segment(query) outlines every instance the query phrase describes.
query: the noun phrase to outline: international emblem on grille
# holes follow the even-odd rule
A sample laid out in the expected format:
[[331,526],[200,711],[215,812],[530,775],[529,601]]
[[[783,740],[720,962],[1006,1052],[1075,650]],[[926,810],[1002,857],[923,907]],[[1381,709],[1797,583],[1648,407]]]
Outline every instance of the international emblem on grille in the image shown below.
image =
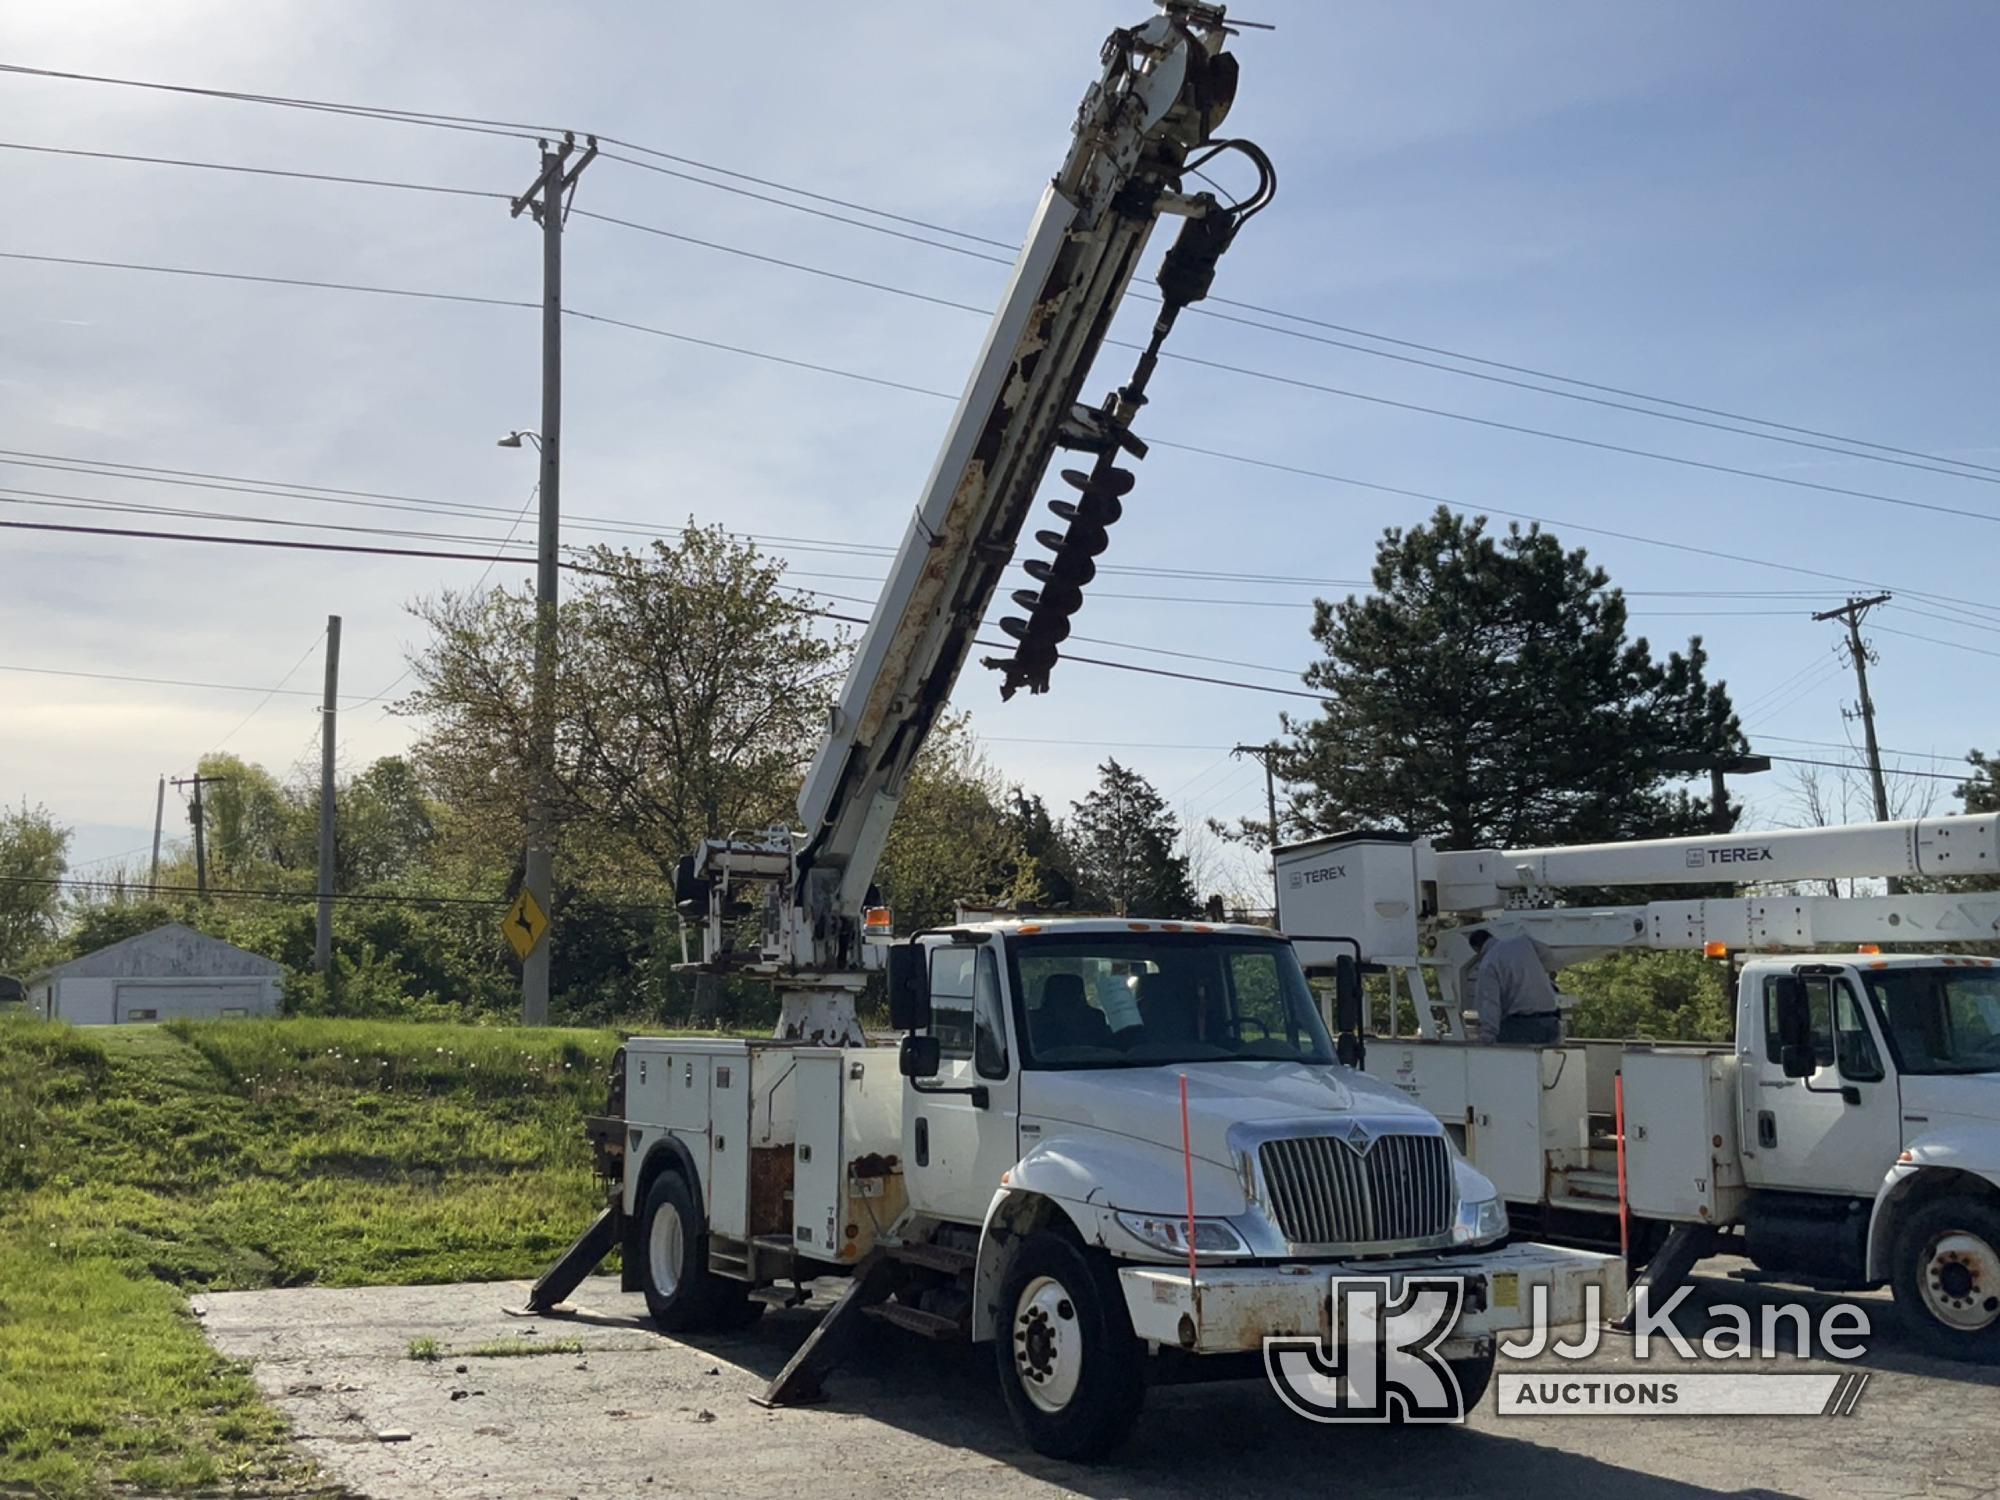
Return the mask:
[[1358,1121],[1352,1123],[1345,1137],[1345,1144],[1359,1154],[1365,1154],[1374,1143],[1374,1138],[1364,1124]]

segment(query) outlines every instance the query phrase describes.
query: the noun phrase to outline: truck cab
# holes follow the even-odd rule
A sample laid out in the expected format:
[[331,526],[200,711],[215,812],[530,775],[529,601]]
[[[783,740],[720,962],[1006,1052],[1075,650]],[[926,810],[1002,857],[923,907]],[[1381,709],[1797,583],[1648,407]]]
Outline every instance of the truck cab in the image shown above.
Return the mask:
[[[1373,1037],[1365,1063],[1374,1075],[1437,1114],[1473,1164],[1495,1183],[1514,1220],[1555,1241],[1615,1244],[1625,1214],[1637,1259],[1679,1230],[1691,1233],[1678,1274],[1719,1244],[1718,1232],[1741,1236],[1737,1248],[1768,1278],[1847,1290],[1890,1285],[1910,1331],[1941,1354],[1982,1361],[2000,1360],[2000,962],[1982,957],[1848,952],[1754,957],[1743,962],[1736,987],[1734,1041],[1723,1044],[1574,1039],[1549,1047],[1513,1047],[1410,1037]],[[1669,1277],[1648,1269],[1657,1306]]]
[[1509,1223],[1492,1183],[1463,1159],[1433,1114],[1342,1063],[1289,942],[1266,928],[1198,923],[1026,919],[959,924],[894,946],[887,964],[892,1025],[905,1035],[844,1048],[785,1040],[632,1038],[619,1060],[614,1113],[593,1122],[603,1168],[616,1184],[606,1237],[625,1246],[626,1279],[670,1332],[741,1326],[769,1303],[796,1304],[817,1277],[847,1275],[848,1290],[768,1395],[774,1405],[802,1398],[845,1346],[853,1317],[870,1316],[922,1335],[992,1343],[1004,1394],[1024,1437],[1044,1453],[1081,1458],[1103,1452],[1128,1429],[1148,1383],[1260,1375],[1267,1337],[1326,1338],[1332,1276],[1461,1278],[1465,1300],[1439,1352],[1473,1403],[1491,1374],[1496,1334],[1525,1326],[1538,1299],[1552,1325],[1580,1323],[1623,1297],[1624,1265],[1612,1256],[1505,1242]]
[[[1764,1210],[1819,1211],[1827,1253],[1857,1282],[1890,1284],[1916,1327],[1936,1346],[2000,1359],[2000,1107],[2000,962],[1973,956],[1849,954],[1758,959],[1745,964],[1738,987],[1736,1049],[1741,1103],[1743,1176]],[[1748,1237],[1753,1255],[1763,1261],[1754,1213]]]

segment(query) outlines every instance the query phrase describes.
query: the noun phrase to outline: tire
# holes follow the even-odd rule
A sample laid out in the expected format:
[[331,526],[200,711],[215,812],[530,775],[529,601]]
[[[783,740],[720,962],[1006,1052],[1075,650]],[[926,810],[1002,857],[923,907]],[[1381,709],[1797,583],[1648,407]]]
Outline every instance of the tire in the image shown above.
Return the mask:
[[1128,1436],[1143,1403],[1142,1348],[1133,1331],[1115,1271],[1107,1257],[1084,1249],[1068,1236],[1043,1229],[1027,1236],[1012,1256],[1000,1288],[1001,1321],[994,1343],[1002,1393],[1017,1430],[1034,1450],[1052,1458],[1087,1461],[1102,1457]]
[[747,1285],[714,1275],[707,1269],[707,1237],[705,1223],[689,1186],[677,1171],[667,1170],[655,1179],[648,1192],[641,1220],[639,1242],[641,1288],[655,1326],[667,1333],[697,1332],[748,1327],[763,1310],[763,1304],[749,1300]]
[[1465,1415],[1469,1418],[1479,1408],[1490,1385],[1496,1366],[1496,1351],[1489,1348],[1485,1354],[1464,1359],[1447,1361],[1459,1383]]
[[1952,1197],[1935,1199],[1916,1208],[1898,1230],[1894,1244],[1891,1282],[1895,1301],[1907,1332],[1928,1351],[1947,1358],[1980,1363],[2000,1363],[2000,1208],[1978,1199]]

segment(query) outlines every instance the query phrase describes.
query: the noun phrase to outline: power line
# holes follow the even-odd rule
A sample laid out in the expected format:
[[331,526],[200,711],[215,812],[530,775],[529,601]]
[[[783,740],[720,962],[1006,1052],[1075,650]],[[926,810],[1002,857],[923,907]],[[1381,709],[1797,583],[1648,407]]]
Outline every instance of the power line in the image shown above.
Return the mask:
[[[566,315],[774,363],[948,401],[958,399],[951,393],[715,340],[702,339],[629,321],[566,308]],[[1878,581],[1853,577],[1613,530],[1560,521],[1482,504],[1466,508],[1539,524],[1615,537],[1642,544],[1873,587],[1889,587]],[[515,307],[537,307],[533,303],[395,288],[255,276],[113,262],[95,262],[0,252],[0,257],[210,276],[226,280],[270,281],[318,288],[452,301],[468,301]],[[1423,499],[1436,504],[1465,506],[1463,502],[1411,489],[1327,473],[1303,466],[1156,438],[1151,446],[1195,453],[1221,460],[1378,492]],[[1945,511],[2000,523],[2000,515],[1968,511],[1829,487],[1781,476],[1761,476],[1743,469],[1745,475],[1808,488],[1820,488],[1896,504]],[[1975,602],[1917,590],[1902,590],[1910,596],[1983,608]],[[1695,460],[1684,460],[1699,467],[1719,467]]]
[[351,116],[389,122],[501,135],[522,139],[561,133],[559,128],[441,113],[406,110],[287,96],[218,89],[0,63],[0,73],[63,81],[82,82]]
[[2000,651],[1900,630],[1877,624],[1870,627],[1873,632],[1889,634],[1929,644],[1948,647],[1991,657],[2000,657]]
[[[288,480],[268,480],[218,473],[0,448],[0,464],[182,487],[338,504],[362,501],[382,502],[365,508],[498,518],[519,517],[506,507],[369,490],[333,487]],[[1194,580],[1341,588],[1370,588],[1370,580],[1362,579],[1106,563],[1099,566],[1098,573]],[[894,546],[848,540],[791,536],[732,530],[729,535],[770,548],[790,548],[858,557],[894,556]],[[585,515],[565,516],[565,527],[657,537],[684,535],[685,528]],[[1652,591],[1626,591],[1634,597],[1654,592],[1677,595],[1712,592],[1721,597],[1738,597],[1737,591]],[[1213,601],[1267,604],[1293,608],[1287,601]],[[813,576],[855,578],[860,575],[822,574]],[[1152,597],[1107,595],[1094,592],[1092,597]]]
[[177,167],[256,176],[420,192],[438,195],[509,200],[507,193],[453,186],[238,164],[5,141],[0,141],[0,150],[67,157]]
[[[813,214],[859,228],[1002,265],[1011,265],[1020,248],[1016,242],[980,235],[647,146],[597,131],[601,142],[657,159],[645,162],[610,151],[601,154],[626,165],[763,201],[794,212]],[[1895,456],[1876,461],[1920,460],[1907,466],[1968,478],[2000,474],[1997,467],[1754,416],[1405,339],[1240,299],[1213,297],[1214,304],[1470,364],[1670,408],[1664,413],[1607,402],[1595,403],[1669,420],[1689,420],[1673,413],[1691,413],[1772,430],[1766,434],[1722,427],[1746,436],[1772,438],[1777,432],[1872,450],[1873,454]],[[379,121],[495,134],[524,139],[562,133],[557,127],[436,112],[405,110],[286,96],[207,88],[5,64],[0,71],[28,76],[162,91],[208,98],[333,113]],[[778,192],[969,242],[953,245],[816,209],[807,204],[749,191],[713,177],[727,177]],[[1332,340],[1316,340],[1378,357],[1398,359],[1470,378],[1491,380],[1495,377]],[[1199,308],[1195,311],[1270,332],[1301,336],[1289,331]],[[1503,379],[1504,383],[1571,399],[1592,399]],[[657,164],[664,160],[712,174],[708,179]],[[407,187],[412,184],[364,180],[364,185]],[[991,256],[970,246],[985,245],[1005,253]],[[1873,455],[1829,449],[1867,460]],[[213,166],[160,159],[168,164]],[[1820,441],[1799,446],[1822,447]]]
[[259,684],[224,683],[133,674],[97,672],[75,669],[58,669],[15,664],[0,664],[0,671],[148,685],[168,686],[202,690],[278,694],[316,698],[321,695],[315,690],[267,687]]
[[[439,549],[394,548],[350,543],[314,542],[290,539],[123,528],[94,527],[50,522],[0,521],[0,529],[146,540],[235,545],[317,552],[489,562],[494,560],[486,554],[444,551]],[[1066,653],[1064,660],[1171,679],[1316,700],[1321,696],[1304,690],[1282,688]],[[846,623],[867,625],[867,618],[815,610],[822,617]],[[559,565],[574,571],[601,575],[605,570],[563,559]],[[995,649],[1007,649],[1007,643],[982,639],[974,644]],[[532,557],[504,559],[531,565]]]
[[[1870,769],[1860,763],[1840,762],[1766,753],[1767,758],[1779,762],[1865,773]],[[1891,768],[1888,775],[1962,783],[1970,779],[1970,772],[1960,773],[1943,773]]]
[[[1992,523],[2000,525],[2000,514],[1765,472],[1568,433],[1398,399],[1169,350],[1162,357],[1204,368],[1335,397],[1511,433],[1783,486]],[[0,252],[0,258],[83,267],[130,270],[296,287],[532,309],[539,305],[528,301],[330,281],[70,257]],[[786,356],[751,351],[740,346],[613,317],[565,308],[567,316],[725,352],[748,355],[820,373],[835,374],[881,386],[925,395],[948,395],[907,383],[835,368]],[[882,284],[756,254],[759,259],[879,290],[893,290]],[[717,248],[728,248],[610,216],[585,212],[583,216]],[[906,293],[921,300],[977,312],[981,309],[922,294]],[[180,165],[220,165],[134,157]],[[1107,340],[1114,347],[1137,348],[1122,340]],[[421,187],[413,184],[371,183],[375,185]],[[501,197],[506,195],[480,193],[475,196]],[[231,168],[227,170],[261,171],[265,169]],[[362,179],[326,179],[363,182]],[[1797,440],[1772,438],[1774,442]],[[731,249],[730,253],[752,254]],[[1815,443],[1804,446],[1825,447]]]
[[101,269],[115,269],[194,278],[341,291],[418,300],[426,300],[512,308],[539,309],[540,303],[523,300],[296,277],[287,277],[186,267],[7,251],[0,251],[0,259]]
[[324,626],[288,671],[244,716],[229,733],[214,745],[209,753],[218,753],[265,707],[280,693],[327,636]]

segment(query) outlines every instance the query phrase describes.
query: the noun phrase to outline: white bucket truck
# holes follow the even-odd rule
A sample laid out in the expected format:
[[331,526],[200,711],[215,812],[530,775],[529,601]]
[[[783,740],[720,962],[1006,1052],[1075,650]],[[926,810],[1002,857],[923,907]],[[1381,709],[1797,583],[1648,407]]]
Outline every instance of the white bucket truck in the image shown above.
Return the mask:
[[1493,1185],[1465,1161],[1434,1116],[1390,1087],[1342,1065],[1290,944],[1265,928],[1076,919],[982,922],[928,934],[891,950],[889,983],[902,1045],[828,1047],[792,1041],[632,1039],[621,1054],[622,1110],[595,1125],[618,1196],[602,1234],[625,1247],[625,1271],[663,1329],[693,1331],[740,1325],[818,1276],[851,1275],[841,1300],[766,1397],[776,1405],[811,1397],[866,1315],[930,1337],[992,1342],[1002,1394],[1025,1439],[1051,1456],[1094,1457],[1124,1436],[1150,1383],[1262,1375],[1265,1338],[1327,1336],[1330,1276],[1463,1276],[1465,1308],[1441,1350],[1471,1404],[1492,1373],[1495,1334],[1525,1326],[1540,1285],[1554,1324],[1581,1322],[1590,1286],[1607,1312],[1623,1305],[1623,1264],[1612,1255],[1502,1242],[1508,1217]]
[[[2000,872],[2000,815],[1983,814],[1837,827],[1545,849],[1444,851],[1400,834],[1339,835],[1278,849],[1281,926],[1294,933],[1351,933],[1363,957],[1392,976],[1387,1030],[1369,1039],[1367,1069],[1435,1112],[1473,1163],[1497,1185],[1516,1222],[1558,1241],[1616,1244],[1621,1206],[1648,1267],[1654,1307],[1702,1254],[1733,1247],[1770,1279],[1840,1290],[1890,1285],[1910,1331],[1933,1350],[1968,1360],[2000,1360],[2000,962],[2000,894],[1975,888],[1843,898],[1796,894],[1796,883],[1846,877],[1902,877],[1939,883]],[[1549,1047],[1490,1046],[1468,1037],[1465,1022],[1476,928],[1534,937],[1558,965],[1618,952],[1682,950],[1736,961],[1733,1041],[1716,1045],[1574,1039]],[[1564,890],[1706,884],[1750,878],[1795,885],[1779,894],[1599,907],[1557,905]],[[1348,947],[1299,939],[1307,968],[1329,968]],[[1397,989],[1415,1006],[1415,1034],[1397,1035]],[[1882,952],[1888,942],[1962,952]]]

